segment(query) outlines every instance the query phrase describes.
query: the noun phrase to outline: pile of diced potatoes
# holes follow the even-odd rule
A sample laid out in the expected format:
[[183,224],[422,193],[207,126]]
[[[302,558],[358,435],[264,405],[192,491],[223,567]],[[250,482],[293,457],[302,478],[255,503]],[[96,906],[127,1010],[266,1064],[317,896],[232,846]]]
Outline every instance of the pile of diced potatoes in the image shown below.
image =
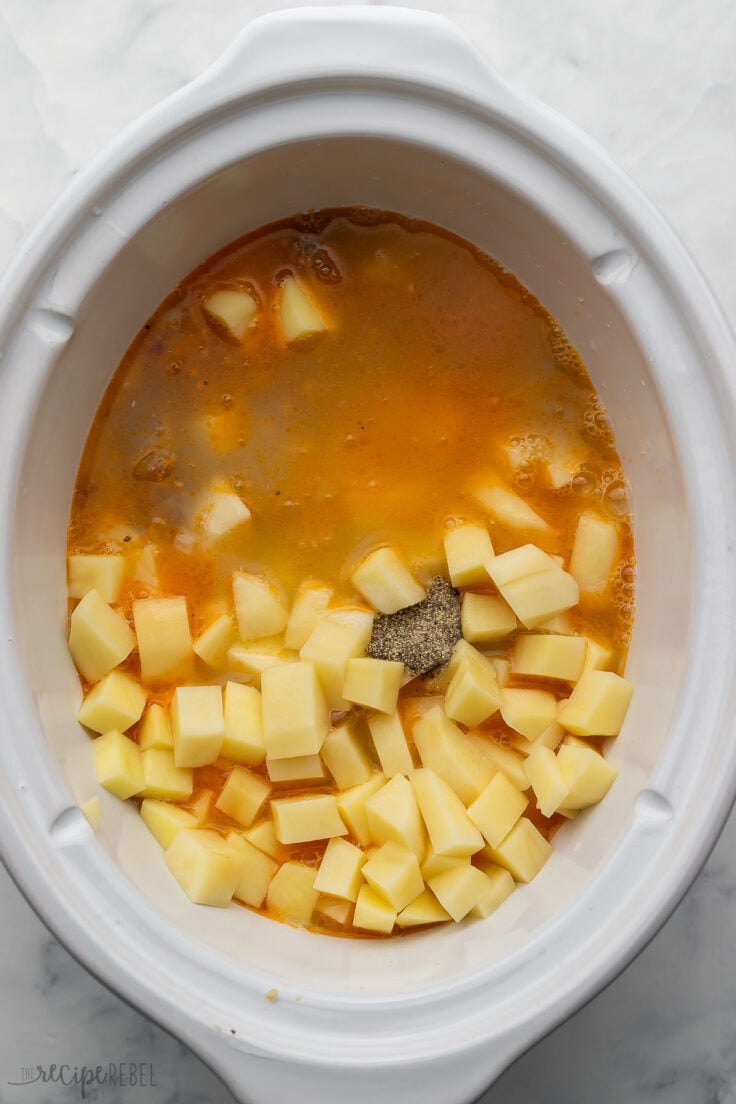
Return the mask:
[[[188,597],[155,594],[155,556],[146,549],[151,596],[132,600],[132,615],[122,613],[125,590],[138,568],[129,555],[70,555],[68,573],[72,609],[68,648],[88,688],[77,717],[90,733],[98,783],[121,799],[136,798],[141,817],[163,850],[167,868],[193,903],[223,907],[234,900],[290,922],[332,931],[378,934],[492,914],[517,887],[536,877],[553,848],[535,824],[559,814],[568,819],[601,800],[617,778],[600,745],[620,731],[634,688],[614,671],[610,645],[573,632],[569,612],[580,603],[606,600],[620,552],[617,524],[590,510],[580,515],[569,564],[528,541],[496,556],[486,524],[458,522],[444,533],[445,574],[461,594],[462,635],[447,666],[427,679],[415,678],[401,663],[367,656],[374,619],[422,601],[427,592],[395,547],[375,547],[351,573],[354,600],[339,600],[328,584],[307,579],[290,599],[268,575],[237,570],[224,607],[193,640]],[[487,515],[507,532],[544,532],[547,524],[512,489],[489,481],[475,496]],[[248,521],[249,511],[237,496],[221,494],[207,516],[216,536]],[[197,771],[217,765],[222,786],[198,783]]]

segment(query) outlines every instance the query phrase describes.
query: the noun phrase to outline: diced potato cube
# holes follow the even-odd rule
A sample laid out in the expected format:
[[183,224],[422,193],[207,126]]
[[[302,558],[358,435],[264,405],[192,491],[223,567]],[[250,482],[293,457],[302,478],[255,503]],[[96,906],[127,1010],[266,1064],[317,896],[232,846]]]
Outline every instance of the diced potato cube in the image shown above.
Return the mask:
[[451,583],[456,587],[466,587],[489,584],[490,579],[485,564],[495,556],[488,530],[484,526],[468,524],[449,529],[444,538],[444,548]]
[[278,307],[278,316],[284,339],[288,344],[328,330],[327,323],[304,288],[293,276],[289,275],[284,280],[281,286]]
[[558,722],[576,736],[615,736],[620,732],[634,689],[632,683],[613,672],[589,669],[584,672],[566,703],[559,711]]
[[94,589],[105,603],[115,603],[120,596],[125,570],[125,556],[117,554],[98,555],[76,554],[68,557],[68,596],[74,599],[81,599]]
[[580,809],[595,804],[603,798],[610,788],[617,776],[618,770],[593,749],[567,744],[563,744],[559,749],[556,759],[563,783],[566,788],[566,797],[559,804],[566,809]]
[[394,842],[414,852],[419,860],[422,861],[426,848],[426,832],[411,784],[403,775],[396,775],[373,795],[367,798],[364,805],[370,836],[375,843],[381,845],[387,842]]
[[477,752],[472,743],[448,717],[440,707],[432,707],[414,725],[412,734],[423,766],[429,768],[445,780],[466,806],[476,799],[496,771],[496,767]]
[[172,730],[174,742],[174,757],[178,767],[199,767],[214,763],[220,753],[225,734],[221,686],[184,686],[175,690],[170,712]]
[[300,659],[313,663],[330,709],[347,709],[349,705],[343,695],[343,690],[347,661],[365,654],[371,638],[374,615],[365,610],[345,608],[329,611],[322,616],[300,651]]
[[157,703],[153,703],[149,706],[144,715],[138,734],[138,744],[142,751],[151,749],[168,750],[173,749],[173,736],[167,710]]
[[80,810],[83,814],[94,831],[97,831],[99,826],[100,808],[99,797],[93,796],[84,802],[79,806]]
[[235,898],[254,908],[260,908],[265,900],[270,883],[279,868],[278,863],[248,842],[240,833],[233,831],[228,833],[227,840],[239,856],[241,863],[241,873],[233,894]]
[[340,790],[345,790],[368,781],[374,770],[361,743],[357,720],[350,718],[330,732],[325,739],[321,753],[322,758]]
[[69,649],[76,667],[85,679],[91,683],[97,682],[123,661],[135,647],[135,637],[127,621],[107,604],[96,590],[90,590],[77,605],[70,618]]
[[352,902],[357,900],[361,882],[361,872],[367,858],[366,854],[356,846],[341,838],[334,838],[329,841],[314,882],[314,886],[319,892]]
[[426,596],[425,590],[414,578],[393,548],[384,547],[371,552],[352,573],[351,580],[356,588],[376,610],[384,614],[390,614],[424,600]]
[[285,853],[284,849],[276,837],[273,821],[270,816],[245,831],[244,836],[251,844],[278,861],[283,860]]
[[456,922],[462,920],[470,911],[481,903],[488,894],[488,879],[482,871],[469,864],[434,875],[429,882],[429,887],[442,906]]
[[321,794],[310,794],[296,797],[272,799],[271,808],[276,836],[280,843],[285,844],[301,843],[348,835],[348,830],[341,819],[336,799],[333,795]]
[[237,637],[237,632],[233,619],[229,614],[223,613],[218,616],[208,625],[194,642],[193,647],[195,654],[209,666],[215,669],[225,668],[228,650],[235,642]]
[[461,615],[462,632],[465,640],[471,643],[492,644],[504,639],[518,627],[515,614],[503,600],[493,596],[470,593],[465,593],[462,598]]
[[470,914],[475,917],[485,919],[495,911],[509,897],[516,887],[514,880],[509,871],[501,867],[483,863],[480,867],[488,880],[488,885],[484,893],[471,910]]
[[532,629],[576,605],[579,600],[579,589],[576,582],[553,558],[532,545],[525,545],[496,557],[489,566],[489,572],[504,599],[527,629]]
[[426,883],[436,874],[455,867],[456,866],[470,863],[470,855],[468,854],[458,857],[436,855],[430,843],[425,854],[421,867],[422,875]]
[[504,656],[494,656],[490,657],[495,669],[497,681],[499,688],[503,688],[507,686],[510,680],[511,666],[510,660]]
[[240,341],[252,324],[258,309],[256,301],[249,292],[242,289],[224,289],[213,292],[203,301],[203,309],[226,328],[236,340]]
[[263,737],[267,758],[273,759],[316,754],[320,751],[329,729],[329,710],[317,676],[315,665],[308,662],[296,662],[269,668],[261,675]]
[[368,860],[362,868],[362,875],[374,891],[390,904],[397,912],[403,909],[423,891],[424,884],[416,854],[408,849],[393,842],[386,842]]
[[184,800],[191,796],[193,789],[193,774],[191,768],[181,768],[176,766],[171,749],[158,749],[152,748],[141,752],[144,781],[144,797],[165,800]]
[[541,632],[546,632],[565,635],[572,635],[574,631],[573,629],[569,611],[565,611],[557,614],[547,620],[540,623],[535,627]]
[[271,582],[262,576],[236,570],[233,576],[233,593],[238,630],[242,640],[250,640],[277,635],[285,629],[288,618],[288,609],[283,597]]
[[468,816],[481,832],[492,848],[497,846],[506,836],[519,819],[527,806],[527,799],[500,769],[478,798],[467,808]]
[[508,529],[519,530],[549,531],[551,526],[519,496],[508,488],[497,482],[492,482],[476,488],[472,492],[475,499],[498,523]]
[[603,592],[606,588],[619,554],[620,546],[619,530],[615,524],[592,512],[584,512],[579,516],[570,562],[570,573],[576,580],[582,594],[594,594]]
[[224,725],[225,733],[220,752],[223,757],[235,762],[253,766],[259,765],[265,759],[265,746],[263,736],[262,705],[260,692],[254,687],[229,681],[225,686],[223,695],[224,707]]
[[553,722],[533,741],[532,748],[541,747],[545,747],[554,751],[559,745],[565,737],[565,731],[561,725],[557,722]]
[[270,793],[270,785],[261,777],[253,773],[243,766],[237,764],[229,775],[216,802],[216,808],[247,828],[251,825],[261,810]]
[[461,658],[447,688],[445,706],[446,714],[453,720],[470,727],[474,727],[491,716],[500,708],[502,695],[498,685],[495,666],[489,659],[476,650],[471,648]]
[[142,791],[144,787],[144,778],[140,751],[137,744],[119,731],[112,730],[94,740],[92,746],[93,762],[96,777],[99,783],[120,799],[124,800]]
[[223,490],[213,490],[208,495],[196,520],[197,527],[209,541],[216,541],[228,535],[238,528],[251,520],[251,511],[238,495],[231,491]]
[[480,832],[470,820],[462,803],[456,794],[442,778],[429,768],[423,768],[412,772],[411,781],[420,811],[426,826],[433,852],[438,856],[459,857],[472,854],[484,848],[484,840]]
[[425,889],[416,899],[405,907],[397,917],[396,922],[400,928],[407,928],[448,921],[450,916],[439,903],[434,895],[429,889]]
[[347,701],[390,714],[395,710],[404,673],[403,663],[365,657],[349,659],[346,664],[345,681],[343,687],[343,695]]
[[369,717],[367,722],[376,752],[384,775],[389,778],[399,773],[409,774],[414,765],[401,720],[397,712],[389,715],[376,714]]
[[306,581],[298,588],[289,616],[284,637],[284,647],[298,652],[314,630],[321,616],[325,613],[334,593],[331,587],[311,581]]
[[372,842],[372,838],[368,823],[365,807],[366,800],[378,792],[386,784],[386,777],[380,772],[376,772],[368,781],[338,794],[336,800],[341,817],[353,836],[365,847]]
[[501,693],[501,714],[505,723],[510,727],[530,740],[535,740],[547,727],[558,719],[557,702],[553,694],[547,691],[531,689],[518,689],[506,688]]
[[496,557],[489,567],[489,572],[494,583],[503,592],[504,587],[526,577],[551,570],[558,566],[552,557],[533,544],[524,544]]
[[194,815],[176,805],[146,797],[141,803],[140,812],[141,818],[164,850],[168,849],[178,831],[185,828],[197,828],[197,821]]
[[314,888],[315,870],[302,863],[290,861],[282,864],[270,882],[266,900],[267,908],[278,916],[293,923],[306,924],[311,919],[319,892]]
[[196,827],[205,827],[214,819],[213,812],[217,795],[210,789],[205,789],[200,791],[194,800],[187,802],[187,810],[196,818]]
[[512,655],[512,670],[515,675],[534,676],[576,682],[582,674],[587,648],[587,641],[583,637],[548,634],[530,634],[524,633],[517,637]]
[[320,755],[315,754],[289,758],[273,759],[266,759],[266,767],[269,778],[272,782],[323,781],[328,778],[328,774]]
[[592,639],[593,638],[586,637],[587,648],[584,669],[604,670],[608,668],[611,662],[613,653],[610,647]]
[[369,885],[363,885],[360,890],[355,909],[353,921],[353,927],[383,934],[390,934],[396,922],[397,916],[396,910],[382,897],[375,892]]
[[235,849],[214,830],[193,828],[179,830],[165,853],[166,864],[186,894],[195,903],[225,908],[230,902],[241,875],[241,859]]
[[502,770],[518,789],[523,791],[529,785],[523,768],[524,758],[509,747],[498,743],[487,735],[479,732],[475,733],[471,732],[468,736],[468,740],[475,749],[477,754],[485,760],[488,770],[495,774],[497,770]]
[[543,746],[536,746],[525,761],[524,767],[531,786],[537,800],[537,807],[544,817],[551,817],[561,805],[565,805],[568,792],[568,787],[560,769],[556,755],[551,749]]
[[77,717],[80,723],[96,732],[101,733],[114,729],[125,731],[140,719],[147,701],[146,695],[136,680],[123,672],[114,670],[93,687],[84,700],[78,712]]
[[192,644],[186,598],[182,597],[140,599],[133,602],[133,614],[141,666],[141,676],[144,681],[168,680],[186,674],[189,670],[193,656]]
[[321,916],[342,927],[347,924],[352,912],[352,903],[348,901],[336,899],[327,895],[320,895],[315,906],[315,911]]
[[296,656],[292,653],[286,652],[279,641],[269,640],[251,644],[236,643],[230,646],[226,655],[225,667],[230,671],[247,674],[256,686],[260,685],[263,672],[272,667],[279,666],[296,661]]
[[498,846],[488,848],[487,854],[492,861],[508,870],[517,882],[528,883],[533,879],[552,854],[552,847],[529,819],[522,817]]

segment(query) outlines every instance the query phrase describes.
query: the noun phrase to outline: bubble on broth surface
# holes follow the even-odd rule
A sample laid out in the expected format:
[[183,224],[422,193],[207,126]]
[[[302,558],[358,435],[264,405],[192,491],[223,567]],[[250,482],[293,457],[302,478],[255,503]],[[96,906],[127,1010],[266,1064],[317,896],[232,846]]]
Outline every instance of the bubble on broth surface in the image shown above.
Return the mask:
[[627,517],[630,511],[627,488],[625,482],[620,479],[609,482],[604,490],[603,497],[603,505],[607,512],[614,518],[621,519]]

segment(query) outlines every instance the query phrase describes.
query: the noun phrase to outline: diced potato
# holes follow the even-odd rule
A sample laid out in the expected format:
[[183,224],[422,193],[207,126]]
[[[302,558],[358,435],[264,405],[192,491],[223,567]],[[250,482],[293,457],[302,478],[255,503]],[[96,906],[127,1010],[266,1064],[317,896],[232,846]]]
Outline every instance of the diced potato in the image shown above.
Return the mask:
[[235,898],[254,908],[260,908],[265,900],[270,883],[279,868],[278,863],[248,842],[240,833],[233,831],[228,833],[227,840],[239,856],[241,863],[241,873],[233,894]]
[[525,633],[518,636],[512,654],[512,670],[515,675],[534,676],[576,682],[581,676],[586,657],[587,643],[583,637],[548,634],[529,634]]
[[141,803],[140,812],[141,818],[164,850],[168,849],[178,831],[185,828],[197,828],[197,818],[191,813],[177,806],[164,801],[157,800],[150,798],[146,798]]
[[285,629],[288,618],[288,609],[282,595],[271,582],[262,576],[236,570],[233,576],[233,592],[236,616],[240,637],[244,641],[273,636],[280,633]]
[[439,903],[434,895],[429,889],[425,889],[417,898],[403,909],[396,919],[398,926],[402,928],[407,928],[448,921],[451,917]]
[[280,759],[266,760],[266,766],[269,779],[273,782],[322,781],[328,778],[328,774],[320,755],[314,754]]
[[176,766],[182,767],[199,767],[214,763],[220,753],[225,734],[221,686],[184,686],[175,690],[170,712]]
[[308,662],[296,662],[269,668],[261,675],[263,738],[268,759],[287,758],[319,753],[329,729],[329,708],[318,679],[315,665]]
[[343,695],[347,660],[364,655],[371,639],[374,615],[367,611],[355,608],[330,610],[322,616],[300,651],[300,659],[313,663],[330,709],[347,709],[349,705]]
[[327,323],[304,288],[293,276],[288,275],[281,285],[278,307],[278,316],[284,339],[288,344],[328,330]]
[[356,846],[341,838],[334,838],[329,841],[314,882],[314,887],[321,893],[353,902],[357,900],[362,878],[361,872],[367,858],[366,854]]
[[92,750],[95,774],[99,783],[120,799],[124,800],[142,791],[144,787],[144,778],[140,751],[137,744],[119,731],[111,730],[93,741]]
[[420,862],[423,858],[427,841],[426,832],[411,784],[403,775],[396,775],[375,793],[366,799],[364,805],[370,836],[373,842],[381,845],[387,842],[394,842],[414,852]]
[[94,589],[105,603],[115,603],[120,596],[126,565],[125,556],[117,554],[98,555],[76,554],[68,557],[68,585],[67,589],[69,597],[75,599],[81,599]]
[[294,662],[296,658],[294,654],[284,650],[278,638],[273,640],[259,641],[255,644],[235,643],[229,647],[226,656],[225,667],[230,671],[246,674],[256,686],[260,685],[263,672],[269,668]]
[[251,511],[238,495],[231,491],[225,490],[211,490],[204,502],[196,520],[197,527],[209,541],[213,542],[221,539],[251,520]]
[[271,787],[263,778],[241,765],[236,765],[229,775],[215,804],[217,809],[247,828],[253,823],[269,796]]
[[244,836],[251,844],[278,861],[283,860],[285,853],[284,849],[276,837],[273,821],[270,816],[245,831]]
[[325,613],[334,593],[331,587],[312,581],[306,581],[298,588],[289,616],[284,637],[284,647],[298,652],[314,630],[321,616]]
[[352,912],[352,903],[348,901],[336,899],[326,895],[320,895],[315,906],[315,911],[321,916],[342,927],[347,924]]
[[488,894],[488,879],[482,871],[469,864],[437,874],[430,879],[429,887],[441,905],[457,923],[462,920],[470,911],[481,903]]
[[579,588],[574,578],[549,556],[533,545],[525,545],[496,557],[489,566],[489,573],[504,599],[527,629],[532,629],[576,605],[579,600]]
[[368,823],[365,807],[366,800],[376,794],[386,784],[386,777],[380,772],[376,772],[368,781],[337,794],[336,800],[341,817],[353,836],[365,847],[372,842],[372,838]]
[[552,847],[529,819],[522,817],[498,846],[489,848],[485,853],[494,863],[507,869],[517,882],[528,883],[533,879],[552,854]]
[[140,599],[133,602],[133,614],[141,667],[141,676],[144,681],[166,680],[186,675],[190,669],[193,653],[186,597],[181,597]]
[[502,771],[498,771],[479,797],[468,808],[467,813],[469,818],[480,831],[491,846],[496,847],[503,840],[520,818],[528,803],[527,799]]
[[362,875],[374,891],[391,905],[397,912],[403,909],[425,889],[416,854],[412,851],[396,843],[389,841],[382,845],[368,860],[362,867]]
[[99,733],[115,729],[125,731],[140,719],[147,701],[146,695],[136,680],[123,672],[114,670],[93,687],[84,700],[77,714],[77,718],[81,724]]
[[173,749],[173,736],[167,710],[157,703],[152,703],[146,711],[138,735],[138,744],[142,751],[151,749],[168,750]]
[[193,644],[194,653],[209,666],[217,670],[223,669],[226,664],[228,649],[236,642],[237,632],[233,619],[229,614],[223,613],[214,619],[203,631]]
[[495,555],[488,530],[482,525],[465,524],[448,530],[444,538],[444,548],[451,583],[456,587],[468,587],[488,584],[490,580],[485,564]]
[[314,888],[315,870],[303,863],[290,861],[282,864],[270,882],[266,900],[267,908],[278,916],[293,923],[306,924],[311,919],[318,896],[318,891]]
[[436,855],[430,843],[428,847],[420,869],[423,877],[426,882],[436,874],[453,868],[457,866],[470,863],[470,855],[468,854],[458,857]]
[[346,664],[345,681],[343,687],[343,695],[347,701],[377,710],[383,713],[391,713],[395,710],[404,673],[403,663],[367,657],[350,658]]
[[196,818],[196,827],[206,827],[213,819],[213,812],[217,795],[210,789],[204,789],[199,792],[196,798],[192,801],[187,802],[187,810]]
[[143,547],[138,555],[134,570],[134,580],[141,582],[151,590],[157,590],[159,586],[158,569],[157,560],[158,554],[158,550],[156,546],[152,544],[148,544]]
[[440,707],[432,707],[414,725],[412,734],[423,766],[429,768],[445,780],[466,806],[476,799],[496,771],[496,766],[477,752],[472,743],[448,717]]
[[579,516],[570,562],[570,573],[577,581],[581,594],[600,594],[606,589],[619,554],[620,542],[619,530],[615,524],[592,512],[584,512]]
[[565,737],[565,731],[561,725],[557,722],[553,722],[533,741],[532,748],[541,747],[545,747],[554,751],[559,745]]
[[562,726],[575,735],[584,737],[595,736],[615,736],[620,732],[634,689],[631,682],[612,672],[589,669],[584,672],[568,700],[559,712],[558,721]]
[[384,614],[389,614],[422,601],[426,596],[425,590],[414,578],[393,548],[384,547],[371,552],[360,564],[351,575],[351,580],[356,588],[376,610]]
[[528,576],[552,570],[558,566],[553,558],[535,545],[531,543],[519,546],[494,558],[493,562],[489,566],[489,572],[494,583],[503,593],[503,588],[508,585]]
[[265,759],[265,747],[263,735],[262,708],[261,695],[257,688],[229,681],[225,686],[223,695],[225,735],[219,752],[223,757],[235,762],[253,766],[259,765]]
[[461,664],[467,656],[471,656],[477,652],[482,655],[474,646],[461,637],[455,644],[450,658],[445,668],[448,676],[444,685],[438,688],[439,692],[444,692],[447,686]]
[[479,830],[471,821],[460,799],[445,781],[431,769],[425,767],[412,773],[411,782],[419,808],[426,826],[433,852],[438,856],[457,857],[473,854],[483,848],[484,840]]
[[453,720],[470,727],[476,726],[494,714],[501,706],[502,694],[498,685],[495,666],[489,659],[476,650],[471,648],[461,658],[447,688],[445,706],[446,714]]
[[143,793],[145,797],[166,800],[185,800],[192,795],[193,788],[193,774],[191,769],[177,767],[174,760],[173,752],[169,749],[158,749],[152,748],[141,752],[144,781]]
[[563,783],[566,788],[566,796],[559,804],[568,810],[585,808],[598,802],[604,797],[617,777],[618,772],[617,768],[605,760],[602,756],[592,749],[568,744],[563,744],[559,749],[556,759]]
[[539,515],[519,496],[508,488],[495,481],[474,489],[472,493],[477,502],[500,524],[509,529],[527,531],[531,530],[545,532],[550,530],[548,523]]
[[350,718],[329,733],[325,739],[321,752],[321,756],[340,790],[345,790],[368,781],[374,770],[361,743],[357,720]]
[[490,657],[495,669],[497,681],[499,688],[503,688],[507,686],[510,680],[511,666],[510,660],[504,656],[494,656]]
[[523,765],[523,757],[508,747],[501,744],[481,733],[468,733],[468,740],[475,749],[477,754],[485,759],[487,771],[494,773],[498,770],[502,770],[519,790],[525,790],[528,784]]
[[524,767],[531,786],[536,798],[539,811],[546,817],[551,817],[561,805],[565,805],[568,792],[568,787],[560,769],[556,755],[551,749],[543,746],[536,746],[525,761]]
[[293,844],[344,836],[349,832],[341,818],[336,799],[333,795],[321,794],[310,794],[294,797],[272,799],[271,808],[276,837],[281,844]]
[[408,746],[401,719],[396,712],[389,715],[376,714],[369,717],[367,722],[376,752],[384,775],[389,778],[399,773],[409,774],[414,766],[410,750]]
[[235,849],[214,830],[193,828],[179,830],[165,853],[166,864],[186,894],[195,903],[225,908],[230,902],[241,874],[241,860]]
[[535,627],[541,632],[547,632],[565,635],[573,635],[573,629],[569,611],[565,611],[557,614],[547,620],[540,623]]
[[535,740],[547,727],[558,719],[557,701],[552,693],[543,690],[506,688],[501,693],[501,714],[505,723],[510,727],[530,740]]
[[514,880],[509,871],[501,867],[490,864],[484,864],[480,867],[488,880],[488,885],[484,893],[469,912],[474,917],[485,919],[490,915],[509,897],[516,887]]
[[99,826],[100,810],[99,797],[93,796],[84,802],[79,806],[80,810],[83,814],[94,831],[97,831]]
[[203,302],[203,309],[226,328],[236,340],[241,341],[244,336],[253,323],[258,307],[256,301],[249,292],[242,289],[224,289],[213,292]]
[[97,682],[123,661],[135,647],[135,637],[127,621],[107,604],[96,590],[89,590],[71,614],[68,644],[75,665],[84,678],[91,683]]
[[356,904],[353,920],[353,927],[383,934],[390,934],[396,922],[397,916],[396,910],[381,896],[374,891],[370,886],[364,884],[360,890]]
[[587,648],[584,669],[604,670],[608,668],[612,659],[613,653],[610,647],[588,637],[586,639]]
[[468,643],[492,644],[504,639],[518,627],[515,614],[503,600],[493,596],[470,593],[465,593],[462,598],[461,615],[462,633]]

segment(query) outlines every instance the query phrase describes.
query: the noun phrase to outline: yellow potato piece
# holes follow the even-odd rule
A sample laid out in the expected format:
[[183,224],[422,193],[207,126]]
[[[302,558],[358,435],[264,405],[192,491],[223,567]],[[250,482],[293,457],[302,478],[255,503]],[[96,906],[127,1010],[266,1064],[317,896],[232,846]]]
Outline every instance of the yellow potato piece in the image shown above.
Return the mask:
[[171,750],[173,746],[173,735],[167,710],[157,703],[153,703],[149,706],[144,715],[138,735],[138,743],[142,751],[150,749]]
[[191,812],[164,801],[149,798],[145,798],[142,802],[140,808],[140,815],[146,825],[164,850],[170,846],[177,832],[184,828],[197,828],[197,819]]
[[484,839],[477,827],[473,824],[458,796],[440,776],[428,768],[423,768],[413,772],[411,781],[420,811],[426,826],[433,852],[438,856],[460,857],[472,854],[482,849],[484,845]]
[[236,571],[233,576],[233,593],[238,630],[242,640],[247,641],[276,635],[284,631],[288,619],[288,610],[283,596],[273,583],[263,576],[240,571]]
[[361,872],[367,860],[366,854],[359,848],[347,841],[338,837],[330,840],[324,854],[314,882],[314,887],[321,893],[353,902],[357,900],[362,878]]
[[458,526],[447,531],[444,537],[444,550],[451,582],[454,587],[468,587],[488,584],[490,580],[486,565],[495,555],[490,536],[486,527],[478,525],[468,524]]
[[81,599],[90,591],[95,590],[105,603],[115,603],[119,598],[125,573],[126,561],[124,555],[114,554],[99,555],[75,554],[68,557],[68,580],[67,591],[70,598]]
[[533,879],[552,854],[552,847],[529,819],[522,817],[497,847],[489,847],[485,853],[492,862],[507,869],[516,881],[527,883]]
[[215,804],[217,808],[246,828],[250,826],[260,812],[270,793],[270,785],[261,777],[253,773],[243,766],[237,764],[229,775]]
[[225,684],[223,695],[223,714],[225,734],[219,754],[233,762],[256,766],[263,762],[266,753],[263,735],[262,706],[261,693],[255,688],[230,681]]
[[422,861],[426,848],[426,832],[411,784],[403,775],[396,775],[379,790],[365,800],[365,810],[369,832],[372,840],[379,845],[389,842],[394,842],[414,852],[418,859]]
[[402,684],[404,669],[402,663],[367,657],[350,658],[346,663],[345,680],[343,687],[343,695],[347,701],[385,713],[392,713],[396,708],[399,690]]
[[549,531],[551,526],[518,495],[496,480],[491,480],[487,484],[476,487],[472,492],[475,499],[493,518],[498,523],[508,529],[527,531]]
[[389,841],[379,847],[362,867],[362,876],[375,892],[392,906],[397,912],[402,910],[422,892],[424,884],[416,854],[395,842]]
[[537,801],[537,806],[544,817],[551,817],[558,807],[566,805],[569,788],[560,769],[556,755],[550,748],[541,745],[535,747],[525,761],[524,768]]
[[377,772],[366,782],[339,793],[336,798],[339,812],[344,822],[348,827],[351,833],[364,847],[373,842],[365,809],[365,801],[378,792],[386,784],[386,778],[381,772]]
[[345,790],[368,781],[373,773],[373,767],[362,745],[356,720],[349,718],[330,732],[325,739],[321,752],[321,756],[340,790]]
[[490,660],[475,649],[471,649],[460,658],[446,691],[445,711],[451,719],[469,727],[474,727],[494,714],[501,706],[502,694],[498,685],[495,665]]
[[497,846],[506,836],[519,819],[527,806],[528,800],[509,779],[500,769],[478,798],[468,807],[467,815],[492,847]]
[[619,734],[631,700],[634,688],[632,683],[613,672],[590,669],[584,671],[569,698],[559,710],[558,721],[567,730],[577,736],[614,736]]
[[140,751],[136,743],[118,731],[112,730],[94,740],[92,747],[93,762],[96,777],[99,783],[119,798],[124,800],[142,791],[144,787],[144,778]]
[[276,759],[266,759],[266,766],[269,779],[273,782],[310,782],[323,781],[329,777],[324,764],[318,754]]
[[564,744],[557,753],[557,764],[566,790],[565,799],[559,804],[567,810],[581,809],[597,803],[604,797],[617,777],[618,770],[595,751],[589,748]]
[[318,679],[316,665],[306,662],[296,662],[268,668],[261,677],[263,737],[267,758],[273,759],[318,754],[330,728],[329,708]]
[[505,723],[528,739],[533,741],[550,725],[558,719],[557,701],[551,692],[539,690],[506,688],[501,693],[501,714]]
[[288,344],[328,330],[327,323],[304,288],[293,276],[288,275],[281,285],[278,307],[278,316],[284,339]]
[[333,795],[321,794],[310,794],[302,796],[272,799],[271,808],[277,840],[283,844],[293,844],[344,836],[349,832],[341,818],[336,799]]
[[412,756],[406,738],[400,716],[396,712],[388,715],[380,714],[369,716],[368,725],[373,743],[384,775],[389,779],[398,773],[409,774],[414,766]]
[[270,816],[244,831],[244,837],[254,846],[278,861],[283,860],[285,853],[284,849],[276,837],[273,821]]
[[97,682],[126,659],[135,646],[136,639],[127,621],[107,604],[96,590],[89,590],[71,613],[68,646],[75,665],[84,678],[91,683]]
[[449,921],[450,916],[443,908],[429,889],[425,889],[420,895],[400,912],[396,919],[398,926],[402,928],[408,928],[423,925]]
[[328,611],[321,617],[300,651],[301,659],[314,665],[330,709],[344,709],[350,707],[343,694],[347,660],[364,655],[371,638],[374,615],[368,611],[355,608],[341,608]]
[[515,675],[521,675],[557,679],[572,682],[577,682],[583,671],[587,653],[587,642],[584,637],[561,635],[551,633],[539,634],[524,633],[517,637],[511,657],[512,670]]
[[441,905],[455,922],[459,922],[474,908],[478,906],[488,892],[488,879],[482,871],[469,864],[434,875],[429,882],[429,887]]
[[490,644],[500,642],[517,629],[516,615],[502,599],[493,596],[470,593],[465,593],[462,598],[461,619],[463,636],[468,643]]
[[562,568],[556,560],[530,543],[496,557],[489,566],[489,573],[504,599],[527,629],[532,629],[575,606],[579,600],[579,588],[572,576]]
[[486,918],[496,911],[505,900],[509,897],[516,887],[513,877],[507,870],[489,863],[480,866],[488,881],[488,885],[476,904],[470,909],[470,915],[482,919]]
[[254,908],[260,908],[265,900],[270,883],[279,868],[278,863],[248,842],[239,832],[233,831],[228,833],[227,840],[240,858],[241,866],[241,873],[233,894],[235,898]]
[[397,912],[383,897],[378,894],[368,885],[363,885],[360,890],[356,904],[353,921],[353,927],[383,934],[390,934],[396,922]]
[[174,756],[177,767],[199,767],[214,763],[220,753],[225,734],[221,686],[186,686],[176,688],[171,706],[170,714],[174,745]]
[[284,646],[289,650],[299,651],[312,633],[321,617],[326,611],[334,593],[331,587],[312,581],[305,581],[298,589],[291,608],[284,636]]
[[254,321],[258,309],[257,304],[253,296],[243,289],[222,289],[212,293],[204,300],[203,305],[204,310],[224,326],[236,340],[241,341]]
[[186,675],[191,667],[193,652],[186,598],[181,597],[140,599],[133,602],[133,614],[141,667],[141,676],[144,681],[168,680]]
[[458,857],[439,855],[435,853],[430,843],[425,854],[424,859],[421,865],[421,872],[426,883],[436,874],[454,868],[459,865],[466,865],[470,863],[470,855],[468,854]]
[[498,769],[447,716],[441,707],[434,706],[418,719],[413,727],[412,734],[422,765],[429,768],[445,780],[466,806],[476,799]]
[[218,670],[224,669],[226,663],[228,649],[236,642],[237,632],[235,624],[231,616],[224,613],[216,618],[206,627],[193,644],[194,653],[211,668]]
[[95,832],[99,828],[100,809],[99,797],[93,796],[79,806],[80,810],[83,814]]
[[314,911],[319,892],[314,888],[315,870],[302,863],[289,861],[283,864],[275,874],[269,885],[266,900],[268,909],[285,920],[298,924],[308,924]]
[[620,539],[618,527],[612,522],[592,512],[584,512],[579,516],[570,562],[570,573],[577,581],[582,595],[599,594],[605,591],[618,558],[620,549]]
[[179,830],[165,853],[166,864],[188,897],[195,903],[224,908],[230,903],[241,874],[241,860],[235,849],[221,836],[213,830],[196,828]]
[[114,670],[102,679],[86,696],[76,716],[80,723],[96,732],[101,733],[114,729],[125,731],[140,719],[147,701],[146,695],[136,680],[123,672]]
[[352,573],[351,580],[356,588],[379,613],[389,614],[422,601],[426,596],[425,590],[415,579],[393,548],[384,547],[371,552]]
[[185,800],[191,796],[193,788],[193,774],[191,769],[176,767],[172,750],[151,748],[141,752],[144,781],[144,788],[141,792],[147,797],[165,800]]

